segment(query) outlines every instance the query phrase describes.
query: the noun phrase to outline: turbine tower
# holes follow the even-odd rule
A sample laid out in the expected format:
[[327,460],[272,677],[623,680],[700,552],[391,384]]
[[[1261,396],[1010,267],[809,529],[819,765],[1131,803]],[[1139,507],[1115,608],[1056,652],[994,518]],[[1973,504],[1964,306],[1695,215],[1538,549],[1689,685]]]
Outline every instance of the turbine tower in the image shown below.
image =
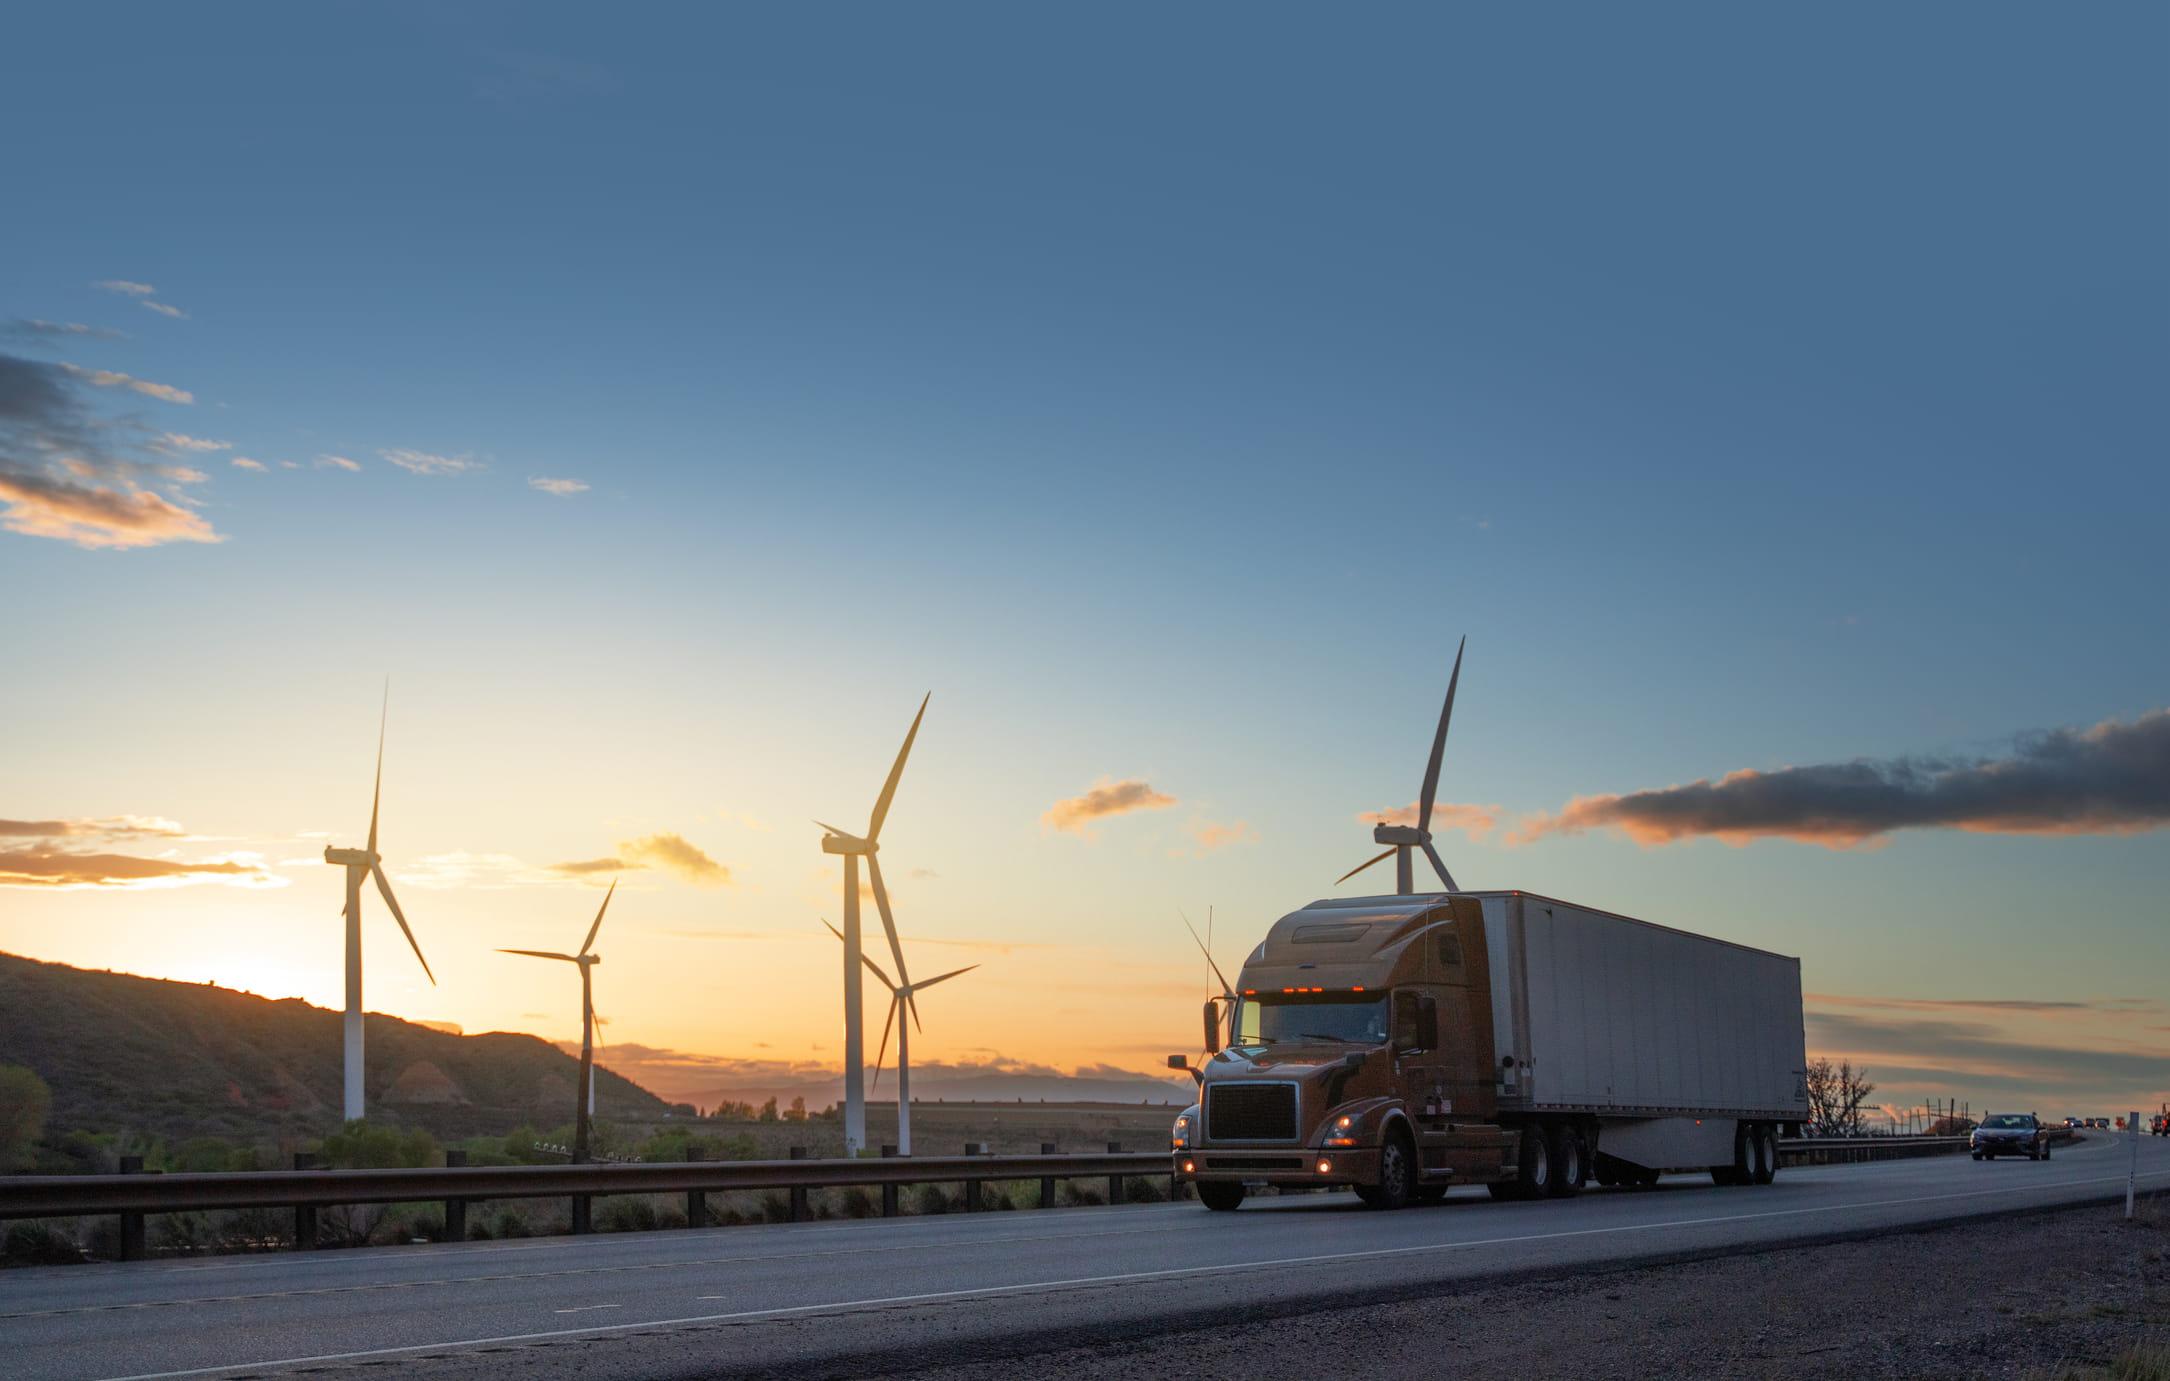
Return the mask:
[[[899,1041],[898,1119],[897,1145],[899,1156],[911,1155],[909,1078],[910,1074],[908,1043],[910,1027],[917,1023],[916,1006],[911,1002],[917,992],[979,967],[974,965],[911,984],[899,984],[890,980],[886,972],[870,958],[862,955],[862,963],[879,978],[892,994],[878,1055],[875,1081],[877,1086],[891,1024],[895,1023]],[[911,1006],[910,1021],[897,1021],[899,1008]],[[829,925],[832,934],[843,940],[843,934]]]
[[592,1118],[594,1110],[593,1039],[596,1024],[592,993],[592,968],[601,962],[601,956],[590,952],[615,889],[615,878],[578,953],[570,954],[501,948],[498,952],[572,963],[578,966],[582,982],[582,1052],[575,1126],[574,1163],[586,1163],[589,1157]]
[[[909,987],[909,979],[878,862],[878,837],[932,692],[920,706],[871,814],[865,837],[853,836],[833,826],[814,821],[826,832],[820,844],[824,852],[844,857],[844,931],[845,1085],[844,1134],[847,1155],[854,1155],[865,1146],[862,989],[860,973],[863,951],[861,944],[858,861],[865,858],[874,895],[900,980]],[[908,991],[906,1005],[913,1005]]]
[[351,1121],[365,1117],[362,982],[361,900],[364,879],[371,878],[434,987],[434,978],[382,870],[378,844],[385,720],[388,710],[388,683],[380,714],[380,738],[367,847],[363,849],[325,847],[325,862],[345,867],[344,1119]]
[[1456,693],[1466,636],[1457,650],[1457,655],[1420,792],[1418,822],[1414,827],[1381,823],[1374,827],[1374,842],[1387,845],[1387,849],[1335,880],[1338,884],[1392,855],[1396,860],[1396,895],[1414,894],[1413,862],[1412,851],[1421,847],[1449,893],[1461,891],[1432,843],[1433,837],[1429,827],[1439,778],[1442,756]]
[[[1223,973],[1219,969],[1210,949],[1210,938],[1212,931],[1212,914],[1209,907],[1209,925],[1206,938],[1202,938],[1179,907],[1179,915],[1207,962],[1213,976],[1221,985],[1221,991],[1218,997],[1208,1001],[1222,1003],[1215,1021],[1216,1028],[1220,1019],[1231,1019],[1237,999],[1237,995]],[[1232,1040],[1235,1034],[1232,1028],[1229,1034]]]

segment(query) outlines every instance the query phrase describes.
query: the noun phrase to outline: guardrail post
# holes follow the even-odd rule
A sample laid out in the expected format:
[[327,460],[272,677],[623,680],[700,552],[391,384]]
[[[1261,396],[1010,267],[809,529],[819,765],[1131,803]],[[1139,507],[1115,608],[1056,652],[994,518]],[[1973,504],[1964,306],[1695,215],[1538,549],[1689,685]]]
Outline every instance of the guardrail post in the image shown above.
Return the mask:
[[[465,1241],[468,1201],[461,1198],[448,1198],[444,1204],[444,1219],[443,1240],[449,1242],[460,1242]],[[445,1152],[445,1163],[447,1168],[461,1168],[466,1166],[468,1157],[465,1149],[447,1148]]]
[[[686,1206],[687,1224],[689,1228],[705,1228],[708,1224],[705,1190],[689,1189],[686,1196]],[[686,1159],[690,1162],[701,1162],[704,1158],[703,1148],[697,1145],[689,1145],[686,1151]]]
[[[886,1218],[893,1218],[899,1216],[898,1186],[893,1183],[886,1183],[880,1186],[881,1194],[882,1216]],[[885,1144],[880,1149],[881,1158],[896,1158],[898,1154],[898,1146]]]
[[[307,1251],[317,1249],[317,1204],[295,1205],[294,1214],[294,1238],[296,1251]],[[296,1152],[293,1156],[293,1170],[306,1171],[318,1168],[318,1158],[314,1153]]]
[[[982,1211],[982,1182],[975,1178],[967,1178],[964,1183],[965,1196],[964,1209],[969,1213]],[[987,1143],[974,1142],[964,1144],[963,1153],[966,1157],[988,1155]]]
[[[145,1214],[138,1212],[123,1212],[120,1216],[120,1253],[122,1261],[139,1261],[145,1259]],[[139,1156],[124,1156],[119,1158],[118,1172],[127,1175],[143,1173],[143,1158]]]
[[[1109,1189],[1108,1200],[1111,1205],[1119,1205],[1125,1203],[1123,1177],[1119,1174],[1109,1177]],[[1121,1154],[1123,1145],[1118,1141],[1109,1141],[1106,1146],[1109,1154]]]
[[[1040,1182],[1040,1207],[1044,1209],[1054,1208],[1056,1200],[1056,1180],[1051,1177],[1043,1177]],[[1056,1143],[1041,1143],[1040,1150],[1041,1155],[1050,1156],[1057,1153]]]
[[[789,1189],[789,1220],[794,1223],[806,1221],[808,1217],[808,1191],[802,1184]],[[791,1146],[788,1150],[789,1159],[796,1161],[808,1159],[808,1149],[803,1146]]]
[[586,1235],[592,1233],[592,1196],[583,1194],[573,1196],[571,1202],[571,1222],[570,1231],[576,1235]]

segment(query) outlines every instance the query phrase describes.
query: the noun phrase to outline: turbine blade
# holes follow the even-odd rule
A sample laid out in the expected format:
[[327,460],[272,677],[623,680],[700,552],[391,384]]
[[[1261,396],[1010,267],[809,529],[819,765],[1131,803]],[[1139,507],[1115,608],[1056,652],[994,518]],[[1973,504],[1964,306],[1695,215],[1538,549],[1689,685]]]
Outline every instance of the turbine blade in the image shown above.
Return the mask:
[[867,839],[871,841],[876,840],[887,814],[926,707],[932,695],[929,691],[914,719],[871,815]]
[[898,1006],[903,999],[900,995],[894,994],[889,1005],[877,1058],[874,1086],[878,1088],[881,1071],[886,1055],[886,1045]]
[[370,867],[378,889],[434,987],[436,982],[416,939],[394,896],[381,866],[373,863]]
[[1391,846],[1387,849],[1336,879],[1336,884],[1347,879],[1392,856],[1396,851],[1397,846]]
[[946,980],[971,971],[981,966],[976,964],[928,979],[922,980],[913,986],[914,991],[927,988]]
[[1420,811],[1418,826],[1420,832],[1428,832],[1440,770],[1444,746],[1447,736],[1458,683],[1459,671],[1466,642],[1466,634],[1457,649],[1457,655],[1431,752],[1420,796]]
[[1225,996],[1233,996],[1233,988],[1219,969],[1209,949],[1179,907],[1179,916],[1206,958],[1216,978],[1221,982]]
[[[898,934],[877,857],[871,854],[867,858],[870,879],[879,911],[898,972],[897,987],[909,989],[910,983]],[[916,1006],[907,998],[916,1026],[917,1020]]]
[[521,949],[499,949],[495,952],[579,963],[575,956],[552,952],[533,951]]
[[610,887],[594,921],[578,953],[584,955],[589,953],[615,889],[617,879],[613,878]]
[[850,837],[847,833],[838,828],[820,821],[816,820],[812,821],[830,834],[846,838]]
[[[894,992],[898,986],[888,976],[871,958],[861,953],[862,964],[880,978],[885,986]],[[823,918],[823,923],[840,942],[844,942],[844,936]]]
[[388,676],[383,691],[383,701],[380,707],[380,738],[373,791],[372,812],[367,845],[367,851],[373,855],[377,852],[379,810],[381,799],[381,773],[386,723],[388,715]]
[[1427,856],[1449,892],[1461,891],[1458,887],[1440,856],[1428,839],[1422,846]]

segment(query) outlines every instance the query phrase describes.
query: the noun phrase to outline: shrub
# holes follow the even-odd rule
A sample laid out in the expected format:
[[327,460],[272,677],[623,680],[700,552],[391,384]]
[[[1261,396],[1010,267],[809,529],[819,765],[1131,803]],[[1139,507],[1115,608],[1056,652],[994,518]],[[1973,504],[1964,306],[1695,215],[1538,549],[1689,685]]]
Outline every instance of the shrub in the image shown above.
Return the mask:
[[0,1264],[10,1266],[81,1264],[87,1257],[77,1241],[72,1221],[65,1228],[57,1221],[27,1220],[7,1223],[4,1236],[0,1236]]

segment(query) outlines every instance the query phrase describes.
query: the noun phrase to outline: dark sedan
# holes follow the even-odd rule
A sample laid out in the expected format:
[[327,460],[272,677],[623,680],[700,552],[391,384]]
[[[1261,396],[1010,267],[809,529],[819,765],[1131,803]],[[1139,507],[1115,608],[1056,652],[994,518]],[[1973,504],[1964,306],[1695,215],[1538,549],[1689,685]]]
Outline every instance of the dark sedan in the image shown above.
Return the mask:
[[1985,1116],[1970,1138],[1970,1150],[1974,1160],[1993,1159],[2000,1155],[2024,1155],[2031,1160],[2047,1160],[2051,1155],[2048,1127],[2032,1114],[1991,1114]]

